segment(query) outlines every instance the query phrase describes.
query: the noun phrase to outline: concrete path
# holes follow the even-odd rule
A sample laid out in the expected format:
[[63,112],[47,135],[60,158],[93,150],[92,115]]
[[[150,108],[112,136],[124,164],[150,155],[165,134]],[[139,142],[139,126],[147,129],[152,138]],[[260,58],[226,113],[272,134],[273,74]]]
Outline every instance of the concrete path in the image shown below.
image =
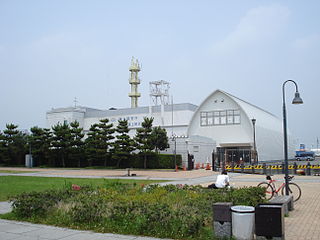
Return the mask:
[[125,235],[112,234],[106,233],[105,234],[86,231],[73,230],[64,228],[50,226],[37,224],[33,224],[25,222],[9,221],[0,219],[0,239],[3,240],[157,240],[157,238],[135,236]]
[[[295,176],[295,182],[302,188],[302,197],[295,205],[295,210],[289,213],[289,217],[285,217],[285,236],[286,240],[316,240],[320,239],[320,177],[316,176]],[[28,240],[61,239],[65,240],[100,239],[112,239],[116,240],[137,239],[141,240],[146,239],[157,239],[145,237],[95,233],[87,231],[80,231],[41,225],[4,220],[0,220],[0,240]],[[204,186],[214,182],[218,173],[202,170],[196,170],[198,171],[182,172],[177,173],[171,172],[167,174],[163,172],[161,174],[154,171],[139,172],[136,177],[124,177],[130,179],[165,179],[170,181],[161,184],[186,184],[195,185],[200,184]],[[97,178],[95,177],[114,178],[124,179],[123,172],[111,176],[105,171],[102,173],[98,173],[99,171],[57,170],[52,171],[31,173],[24,173],[19,175],[45,176],[74,177],[80,177],[78,174],[81,172],[81,177],[88,177]],[[230,173],[231,185],[236,187],[251,186],[255,186],[260,182],[265,180],[265,176],[261,175],[255,175],[234,173]],[[10,210],[10,204],[1,202],[0,205],[0,214]],[[280,185],[283,179],[283,175],[275,175],[274,178],[278,180],[277,186]],[[168,174],[168,178],[164,177]]]

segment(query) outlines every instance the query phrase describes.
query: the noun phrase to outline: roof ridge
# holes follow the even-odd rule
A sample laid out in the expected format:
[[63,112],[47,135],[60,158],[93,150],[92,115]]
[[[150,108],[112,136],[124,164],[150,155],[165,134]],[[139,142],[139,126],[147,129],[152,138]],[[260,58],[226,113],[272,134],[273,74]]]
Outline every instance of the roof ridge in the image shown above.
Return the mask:
[[233,95],[229,93],[219,89],[217,89],[217,90],[222,92],[228,95],[241,101],[249,105],[251,105],[251,106],[263,111],[277,118],[278,118],[277,116],[270,112],[262,108],[257,106],[242,99],[240,99],[240,98]]

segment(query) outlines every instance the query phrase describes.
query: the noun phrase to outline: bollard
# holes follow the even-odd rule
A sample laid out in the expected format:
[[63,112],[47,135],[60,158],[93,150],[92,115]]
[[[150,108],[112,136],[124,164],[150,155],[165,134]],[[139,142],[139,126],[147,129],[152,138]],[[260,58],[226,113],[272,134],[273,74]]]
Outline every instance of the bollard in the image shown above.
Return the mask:
[[215,236],[218,238],[227,238],[227,239],[231,238],[232,234],[231,223],[231,213],[230,209],[233,203],[229,202],[218,202],[213,204],[213,225]]
[[267,163],[263,163],[263,174],[266,175],[267,175],[266,164]]
[[311,174],[311,166],[310,162],[308,162],[306,171],[306,175],[310,176]]
[[285,167],[283,163],[280,165],[282,165],[282,169],[281,173],[284,174],[285,172]]
[[294,174],[296,175],[297,173],[297,166],[296,162],[294,162],[293,169]]
[[205,170],[206,169],[207,170],[211,170],[211,167],[209,163],[207,163],[206,166]]
[[179,169],[177,164],[175,167],[175,172],[178,172]]
[[240,166],[241,170],[241,173],[244,173],[244,164],[242,162]]
[[255,169],[253,164],[251,167],[252,173],[253,175],[255,173]]
[[231,165],[231,172],[234,172],[234,162],[232,160]]

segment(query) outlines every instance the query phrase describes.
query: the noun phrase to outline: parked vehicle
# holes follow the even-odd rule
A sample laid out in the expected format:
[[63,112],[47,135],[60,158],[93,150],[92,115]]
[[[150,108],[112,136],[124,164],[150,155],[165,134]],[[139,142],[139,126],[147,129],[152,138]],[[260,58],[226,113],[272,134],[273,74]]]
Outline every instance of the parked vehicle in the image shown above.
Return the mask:
[[304,151],[296,151],[296,154],[295,159],[298,161],[311,161],[315,160],[315,153],[311,151],[308,152]]

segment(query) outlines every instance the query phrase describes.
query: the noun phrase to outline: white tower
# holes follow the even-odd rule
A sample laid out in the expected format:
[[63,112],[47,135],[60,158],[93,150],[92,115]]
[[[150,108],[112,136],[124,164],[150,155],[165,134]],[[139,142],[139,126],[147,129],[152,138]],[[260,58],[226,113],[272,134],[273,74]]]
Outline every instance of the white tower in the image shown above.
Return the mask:
[[131,84],[131,92],[128,94],[131,99],[131,108],[137,108],[138,106],[138,97],[142,96],[141,95],[138,91],[138,84],[140,84],[140,80],[138,77],[138,73],[140,70],[140,68],[139,63],[137,59],[135,61],[134,57],[132,57],[131,64],[129,71],[131,72],[130,75],[129,83]]
[[[164,126],[164,105],[168,105],[169,103],[169,87],[170,83],[163,80],[159,80],[161,81],[156,81],[150,82],[150,102],[152,101],[153,101],[154,106],[161,105],[161,118],[162,126]],[[149,114],[151,115],[151,103],[150,103]]]

